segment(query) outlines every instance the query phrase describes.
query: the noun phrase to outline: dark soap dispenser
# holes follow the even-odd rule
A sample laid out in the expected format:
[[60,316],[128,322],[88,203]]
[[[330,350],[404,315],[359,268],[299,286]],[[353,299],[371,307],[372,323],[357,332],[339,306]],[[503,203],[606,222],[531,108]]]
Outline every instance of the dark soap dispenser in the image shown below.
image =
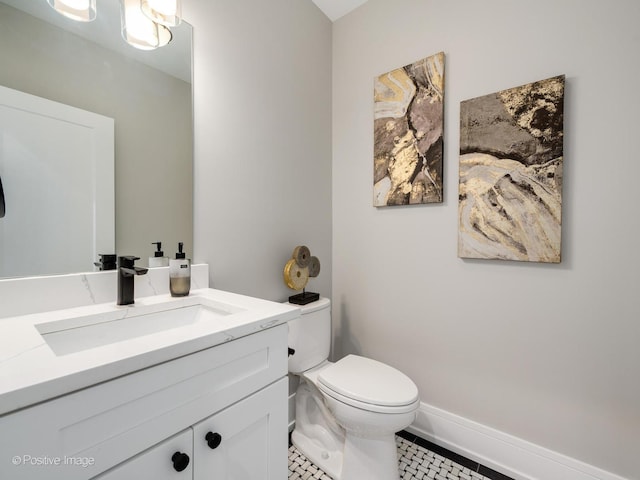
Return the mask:
[[179,242],[178,247],[178,251],[175,256],[175,259],[170,259],[169,264],[170,286],[170,292],[173,297],[188,296],[190,289],[190,281],[191,277],[190,273],[190,260],[186,258],[186,255],[183,251],[183,243]]

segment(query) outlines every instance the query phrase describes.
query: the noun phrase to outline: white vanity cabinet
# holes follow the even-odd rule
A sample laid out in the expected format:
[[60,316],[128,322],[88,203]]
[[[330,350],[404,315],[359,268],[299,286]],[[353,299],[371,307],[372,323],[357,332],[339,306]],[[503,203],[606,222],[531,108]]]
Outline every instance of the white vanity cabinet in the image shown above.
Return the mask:
[[[0,417],[0,479],[85,480],[96,477],[101,480],[142,479],[205,479],[282,480],[287,474],[287,325],[282,324],[113,379]],[[175,471],[172,458],[176,452],[189,456],[188,466],[181,472]]]
[[286,408],[282,407],[282,398],[287,395],[288,383],[285,378],[224,410],[206,419],[189,429],[159,444],[99,476],[94,480],[125,480],[138,479],[161,480],[203,480],[213,478],[217,480],[239,480],[244,479],[267,480],[281,480],[287,467],[287,454],[282,451],[287,449],[287,431],[282,429],[286,422]]
[[261,480],[282,480],[283,471],[287,468],[287,457],[281,451],[287,448],[287,435],[282,428],[286,421],[286,409],[281,407],[283,395],[287,395],[288,382],[285,378],[224,410],[210,417],[189,429],[159,444],[99,476],[94,480],[123,480],[140,479],[161,480],[203,480],[213,478],[220,480],[252,479]]

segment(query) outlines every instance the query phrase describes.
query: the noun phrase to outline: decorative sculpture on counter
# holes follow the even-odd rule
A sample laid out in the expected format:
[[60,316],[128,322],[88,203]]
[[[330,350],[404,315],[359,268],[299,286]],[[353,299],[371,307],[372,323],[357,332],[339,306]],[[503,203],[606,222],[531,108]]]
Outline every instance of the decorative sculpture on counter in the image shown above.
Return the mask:
[[303,290],[303,292],[289,297],[289,302],[300,305],[305,305],[319,299],[319,293],[306,292],[305,288],[308,282],[310,277],[317,277],[320,272],[320,263],[318,258],[311,255],[309,248],[305,246],[297,246],[293,251],[292,257],[285,265],[283,274],[285,283],[291,290]]

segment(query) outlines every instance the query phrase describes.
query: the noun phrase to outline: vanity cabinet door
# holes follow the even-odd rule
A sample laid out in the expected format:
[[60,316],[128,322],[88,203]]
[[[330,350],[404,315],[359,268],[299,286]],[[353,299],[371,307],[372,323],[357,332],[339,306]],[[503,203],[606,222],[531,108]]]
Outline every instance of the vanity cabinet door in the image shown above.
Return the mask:
[[99,480],[192,480],[193,470],[192,430],[189,428],[130,459],[108,471],[94,478]]
[[254,394],[193,426],[194,456],[194,480],[214,479],[218,480],[281,480],[287,478],[287,453],[288,447],[287,412],[288,382],[285,377]]

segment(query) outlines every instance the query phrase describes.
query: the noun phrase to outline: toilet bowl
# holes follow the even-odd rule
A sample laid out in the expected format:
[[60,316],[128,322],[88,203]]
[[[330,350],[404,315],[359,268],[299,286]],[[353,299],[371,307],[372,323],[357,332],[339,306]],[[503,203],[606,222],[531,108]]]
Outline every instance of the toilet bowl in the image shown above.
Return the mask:
[[322,299],[303,308],[301,318],[289,322],[289,346],[295,351],[289,360],[289,371],[301,378],[296,394],[296,422],[291,441],[306,457],[335,480],[399,480],[395,433],[413,423],[419,404],[418,390],[414,383],[403,373],[383,363],[357,355],[349,355],[334,363],[328,361],[330,334],[330,301]]

